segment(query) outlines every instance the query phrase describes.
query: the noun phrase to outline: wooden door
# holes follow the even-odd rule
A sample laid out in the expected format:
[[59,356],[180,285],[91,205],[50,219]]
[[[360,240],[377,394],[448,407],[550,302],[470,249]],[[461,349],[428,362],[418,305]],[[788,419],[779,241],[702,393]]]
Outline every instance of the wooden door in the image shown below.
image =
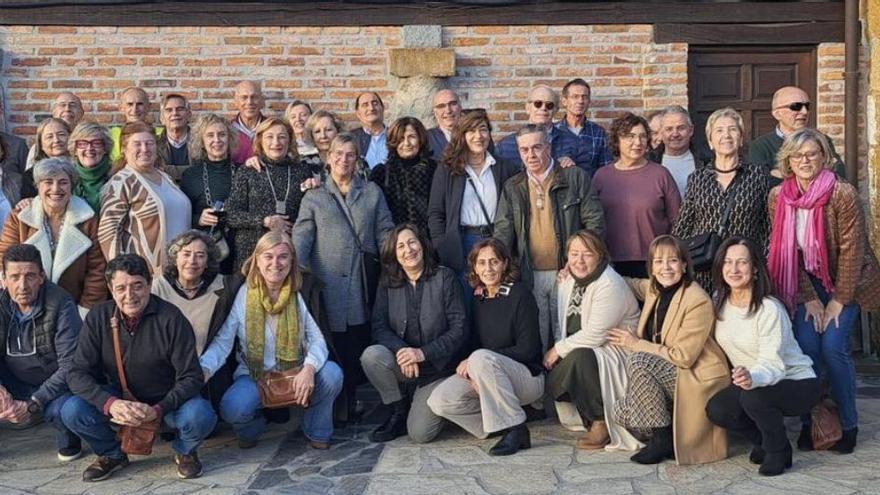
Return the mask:
[[[816,51],[814,46],[732,47],[710,47],[690,46],[688,61],[688,80],[689,108],[695,127],[694,139],[697,145],[706,147],[705,126],[707,118],[714,111],[729,105],[741,113],[745,126],[743,140],[746,147],[753,138],[769,132],[776,126],[771,113],[771,100],[774,92],[780,87],[791,85],[804,89],[810,96],[815,108],[816,82]],[[811,111],[811,119],[815,119],[815,111]]]

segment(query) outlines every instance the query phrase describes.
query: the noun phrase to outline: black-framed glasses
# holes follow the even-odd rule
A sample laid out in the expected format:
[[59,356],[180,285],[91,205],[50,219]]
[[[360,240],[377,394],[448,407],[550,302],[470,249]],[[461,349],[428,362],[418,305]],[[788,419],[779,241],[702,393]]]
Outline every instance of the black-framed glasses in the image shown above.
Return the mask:
[[534,100],[530,102],[536,109],[540,109],[545,108],[549,111],[552,111],[556,106],[555,102],[550,101]]
[[800,112],[804,107],[809,111],[812,103],[808,102],[793,102],[787,105],[783,105],[776,108],[779,109],[786,108],[794,112]]

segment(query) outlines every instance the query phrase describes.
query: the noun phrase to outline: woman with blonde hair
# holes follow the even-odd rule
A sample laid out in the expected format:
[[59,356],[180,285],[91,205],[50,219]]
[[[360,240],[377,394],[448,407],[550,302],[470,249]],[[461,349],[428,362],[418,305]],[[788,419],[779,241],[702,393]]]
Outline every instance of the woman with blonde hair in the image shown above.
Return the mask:
[[99,212],[101,207],[100,198],[101,189],[108,180],[111,167],[110,153],[113,143],[108,128],[93,122],[82,122],[76,126],[72,132],[68,141],[68,149],[79,178],[74,189],[74,194],[84,199],[95,212]]
[[222,367],[233,348],[234,340],[238,338],[240,349],[237,353],[238,366],[234,374],[234,382],[220,400],[220,416],[233,426],[241,449],[254,447],[266,424],[257,382],[268,371],[285,371],[301,367],[293,382],[297,403],[306,410],[302,425],[304,433],[313,449],[328,450],[333,430],[333,404],[342,387],[342,372],[338,365],[328,360],[328,347],[300,292],[302,277],[298,267],[296,251],[289,236],[279,231],[270,231],[260,237],[252,254],[241,269],[247,281],[239,290],[228,317],[200,360],[206,380]]

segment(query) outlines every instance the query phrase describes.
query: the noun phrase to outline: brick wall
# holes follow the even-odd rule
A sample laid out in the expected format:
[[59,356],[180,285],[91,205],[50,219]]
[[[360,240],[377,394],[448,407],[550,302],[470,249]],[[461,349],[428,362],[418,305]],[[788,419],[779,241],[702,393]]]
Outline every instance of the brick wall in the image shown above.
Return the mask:
[[[294,98],[305,99],[321,107],[340,112],[350,122],[354,121],[351,109],[353,97],[362,90],[374,88],[390,99],[397,80],[387,72],[387,49],[400,46],[400,27],[255,27],[233,28],[203,27],[66,27],[0,26],[0,48],[4,54],[0,81],[6,106],[5,122],[8,130],[30,138],[59,90],[73,90],[83,98],[89,117],[105,123],[119,122],[115,101],[122,89],[133,84],[146,88],[155,103],[164,92],[182,92],[192,99],[196,111],[233,112],[229,103],[234,85],[243,78],[263,80],[269,107],[279,112]],[[653,44],[650,25],[606,25],[598,26],[483,26],[443,28],[444,45],[456,48],[457,73],[450,84],[459,90],[467,107],[487,107],[501,135],[525,119],[524,103],[529,86],[544,82],[558,88],[572,77],[583,77],[593,84],[593,116],[605,124],[621,110],[641,111],[673,103],[686,104],[687,45],[683,44]]]

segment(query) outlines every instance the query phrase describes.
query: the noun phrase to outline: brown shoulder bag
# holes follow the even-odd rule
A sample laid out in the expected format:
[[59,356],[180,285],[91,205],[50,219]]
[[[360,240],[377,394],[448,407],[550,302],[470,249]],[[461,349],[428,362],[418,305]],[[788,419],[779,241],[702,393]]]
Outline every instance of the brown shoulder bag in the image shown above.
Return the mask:
[[828,450],[838,442],[842,437],[842,429],[837,408],[831,399],[825,397],[812,409],[811,414],[812,425],[811,428],[811,433],[814,450]]
[[[140,455],[150,455],[160,423],[158,416],[154,421],[137,426],[121,425],[116,437],[120,440],[122,451],[127,454]],[[111,319],[111,327],[117,371],[123,394],[123,400],[137,401],[128,388],[124,370],[119,335],[119,326],[117,317],[114,315]]]
[[260,379],[256,381],[263,408],[279,408],[293,406],[297,406],[308,407],[308,399],[303,403],[298,402],[295,398],[294,378],[302,369],[301,365],[283,372],[277,371],[269,371],[264,373]]

